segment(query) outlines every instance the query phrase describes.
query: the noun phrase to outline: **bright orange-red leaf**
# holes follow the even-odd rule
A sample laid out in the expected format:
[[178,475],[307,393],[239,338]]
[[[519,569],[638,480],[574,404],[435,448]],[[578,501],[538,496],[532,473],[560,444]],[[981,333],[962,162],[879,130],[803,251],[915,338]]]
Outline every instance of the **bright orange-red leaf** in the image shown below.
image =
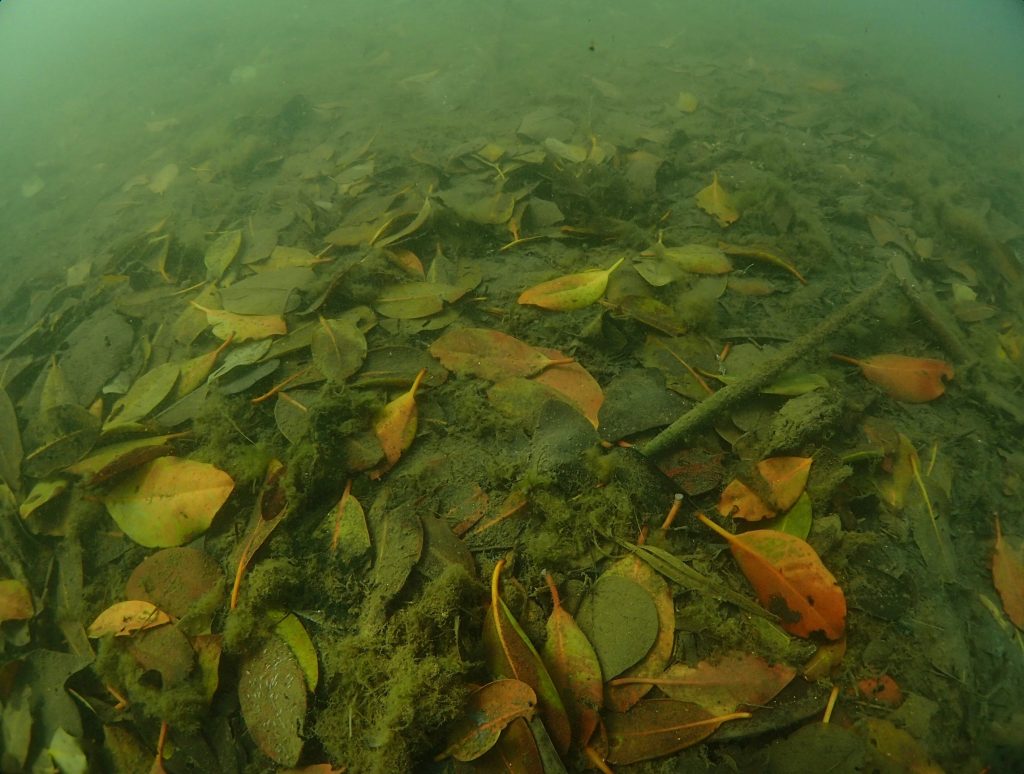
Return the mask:
[[762,606],[779,617],[783,628],[793,634],[804,637],[819,633],[832,641],[842,637],[845,629],[846,603],[843,591],[810,545],[793,535],[772,530],[756,530],[733,536],[702,514],[697,514],[700,520],[728,541],[734,557],[755,591]]
[[864,678],[856,683],[856,693],[870,700],[893,707],[897,707],[903,703],[904,695],[900,687],[892,677],[886,674],[876,677]]
[[374,431],[384,452],[388,467],[392,466],[397,462],[401,455],[411,444],[414,439],[418,424],[418,413],[415,399],[416,393],[426,372],[425,368],[419,371],[409,390],[388,403],[384,408],[380,416],[374,424]]
[[614,764],[628,764],[662,757],[698,743],[713,733],[722,723],[731,720],[751,717],[749,713],[735,713],[715,717],[697,705],[668,699],[655,699],[641,702],[627,713],[608,713],[605,718],[609,744],[608,762]]
[[581,748],[586,746],[599,722],[599,714],[603,701],[603,682],[600,664],[593,647],[572,616],[561,605],[557,589],[549,574],[546,578],[552,595],[553,609],[546,626],[547,636],[542,653],[543,660],[559,693],[565,702],[571,725],[575,744]]
[[448,369],[462,375],[471,375],[494,381],[509,377],[529,377],[551,366],[573,362],[571,358],[553,359],[544,354],[540,349],[533,347],[520,340],[496,330],[479,328],[463,328],[446,332],[430,346],[429,352]]
[[1004,611],[1013,623],[1020,629],[1024,629],[1024,547],[1018,540],[1015,545],[1009,544],[1002,535],[999,517],[995,518],[996,539],[992,563],[993,581],[1002,601]]
[[554,311],[567,311],[583,308],[596,302],[604,295],[610,275],[625,261],[621,258],[607,270],[596,270],[567,275],[539,284],[524,291],[518,298],[518,303],[522,305],[532,305]]
[[858,366],[867,379],[883,389],[890,397],[903,402],[918,403],[930,401],[942,395],[945,391],[945,381],[954,378],[954,369],[952,365],[944,361],[926,358],[917,358],[894,354],[877,355],[861,360],[834,354],[833,358]]
[[467,699],[463,715],[457,720],[449,734],[449,744],[438,759],[450,756],[459,761],[472,761],[482,756],[496,744],[503,730],[516,718],[532,718],[537,700],[534,690],[524,682],[512,679],[505,679],[492,682],[473,691]]
[[772,517],[791,508],[803,493],[813,458],[793,457],[777,457],[763,460],[757,464],[757,469],[767,488],[771,502],[765,502],[759,495],[738,479],[733,480],[723,491],[718,506],[719,514],[751,521]]

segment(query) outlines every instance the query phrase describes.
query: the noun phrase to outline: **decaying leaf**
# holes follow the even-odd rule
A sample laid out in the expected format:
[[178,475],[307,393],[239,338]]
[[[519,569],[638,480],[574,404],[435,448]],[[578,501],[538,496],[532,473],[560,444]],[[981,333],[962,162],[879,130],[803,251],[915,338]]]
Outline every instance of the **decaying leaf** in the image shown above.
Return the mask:
[[804,541],[789,534],[770,530],[758,530],[732,535],[703,515],[698,513],[698,518],[727,541],[737,563],[754,588],[761,605],[779,617],[782,628],[804,638],[820,632],[829,640],[841,639],[845,631],[846,601],[843,592],[811,546]]
[[603,270],[595,270],[563,276],[529,288],[519,296],[518,303],[522,305],[532,305],[555,311],[566,311],[584,308],[598,301],[605,293],[610,275],[623,263],[624,258],[620,258],[610,268]]
[[463,714],[448,734],[448,745],[440,757],[450,756],[459,761],[472,761],[482,756],[496,744],[504,728],[518,718],[529,718],[533,715],[537,700],[534,690],[526,683],[513,679],[505,679],[492,682],[478,688],[469,695]]
[[623,765],[662,757],[695,744],[710,736],[725,721],[750,717],[749,713],[735,713],[727,715],[715,716],[696,705],[671,699],[654,699],[641,702],[626,713],[607,713],[605,719],[609,743],[608,763]]
[[553,365],[574,362],[570,359],[551,359],[540,350],[497,330],[478,328],[462,328],[446,332],[429,347],[430,353],[448,369],[462,375],[472,375],[493,381],[516,376],[529,377]]
[[234,483],[229,475],[209,464],[173,457],[160,457],[148,463],[118,483],[102,500],[119,527],[135,542],[148,547],[167,547],[181,545],[188,542],[205,531],[233,489]]
[[30,591],[21,580],[14,579],[0,580],[0,623],[12,620],[26,620],[34,616],[34,607]]
[[711,184],[699,191],[695,196],[698,206],[717,221],[720,226],[727,227],[740,218],[739,214],[733,206],[730,195],[719,184],[717,172],[714,172]]
[[142,630],[159,626],[171,622],[168,614],[149,602],[138,600],[132,600],[115,603],[100,613],[88,628],[88,636],[93,637],[101,637],[105,635],[126,636]]
[[833,358],[858,366],[867,379],[881,388],[891,397],[897,400],[912,403],[919,403],[933,400],[945,393],[945,381],[954,378],[954,367],[945,361],[927,358],[917,358],[894,354],[877,355],[861,360],[833,354]]
[[1020,629],[1024,630],[1024,547],[1017,540],[1014,545],[1007,541],[1002,533],[998,515],[995,519],[996,540],[992,558],[993,582],[1000,596],[1004,610],[1012,622]]

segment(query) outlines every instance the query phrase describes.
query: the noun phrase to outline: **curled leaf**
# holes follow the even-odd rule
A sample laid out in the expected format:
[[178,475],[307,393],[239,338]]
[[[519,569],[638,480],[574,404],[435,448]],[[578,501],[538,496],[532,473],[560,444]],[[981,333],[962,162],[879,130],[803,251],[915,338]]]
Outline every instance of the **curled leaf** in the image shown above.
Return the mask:
[[861,360],[834,354],[833,358],[858,366],[869,381],[883,389],[888,395],[896,400],[912,403],[920,403],[930,401],[945,393],[945,381],[954,378],[954,367],[945,361],[927,358],[917,358],[894,354],[877,355]]
[[555,311],[565,311],[583,308],[596,302],[604,295],[610,275],[623,263],[624,259],[620,258],[610,268],[603,270],[596,270],[567,275],[539,284],[524,291],[518,298],[518,303],[522,305],[532,305]]

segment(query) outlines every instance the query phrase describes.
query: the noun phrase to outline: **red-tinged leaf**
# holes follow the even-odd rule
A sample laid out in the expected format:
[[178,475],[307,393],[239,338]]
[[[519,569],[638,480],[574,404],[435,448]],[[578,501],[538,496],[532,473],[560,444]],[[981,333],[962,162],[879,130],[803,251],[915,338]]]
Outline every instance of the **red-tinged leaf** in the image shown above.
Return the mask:
[[654,683],[670,698],[695,704],[714,714],[722,714],[734,711],[742,705],[753,706],[767,703],[792,681],[796,674],[796,669],[783,664],[771,665],[757,655],[746,653],[728,653],[717,659],[716,663],[701,661],[694,667],[679,663],[671,665]]
[[538,745],[528,722],[522,718],[514,719],[501,735],[496,745],[483,756],[470,763],[456,763],[454,767],[456,774],[466,774],[470,771],[474,774],[545,774],[546,771]]
[[575,744],[581,748],[587,745],[599,721],[599,714],[603,701],[603,685],[600,664],[592,646],[572,616],[561,605],[557,589],[549,574],[547,580],[553,598],[553,609],[546,626],[547,635],[542,652],[543,660],[559,693],[563,697],[569,717]]
[[[599,412],[604,400],[603,390],[595,379],[583,366],[576,362],[563,362],[547,369],[532,378],[532,381],[542,384],[560,394],[563,398],[580,411],[596,429],[599,425]],[[541,348],[541,352],[555,361],[568,361],[565,355],[557,350]]]
[[697,514],[700,520],[728,541],[734,558],[753,587],[762,606],[779,617],[783,629],[804,638],[820,632],[829,640],[841,639],[845,630],[846,603],[844,593],[811,546],[796,536],[772,530],[757,530],[736,535],[730,534],[702,514]]
[[500,573],[505,563],[502,559],[496,564],[491,583],[491,604],[485,617],[482,636],[487,664],[494,678],[508,678],[520,680],[528,684],[537,693],[540,716],[556,748],[563,755],[568,751],[571,739],[571,727],[564,703],[538,652],[501,597],[499,591]]
[[569,363],[572,359],[551,359],[540,350],[520,340],[496,330],[477,328],[463,328],[446,332],[431,345],[428,351],[447,368],[459,374],[476,376],[493,381],[516,376],[529,377],[553,365]]
[[918,403],[930,401],[945,393],[945,381],[954,378],[954,369],[952,365],[944,361],[926,358],[917,358],[894,354],[882,354],[861,360],[833,354],[833,358],[858,366],[869,381],[883,389],[890,397],[903,402]]
[[1003,536],[999,519],[997,516],[995,520],[996,539],[992,562],[993,582],[1000,596],[1004,610],[1015,626],[1024,630],[1024,546],[1017,540],[1013,546]]
[[503,730],[517,718],[528,718],[533,715],[537,700],[536,694],[530,686],[523,682],[511,679],[493,681],[473,691],[468,697],[463,715],[454,725],[448,737],[448,745],[439,759],[450,756],[460,761],[472,761],[487,753],[497,742]]
[[415,399],[416,393],[427,370],[421,368],[409,390],[387,404],[374,425],[374,431],[384,452],[388,467],[392,466],[397,462],[401,455],[411,444],[414,439],[418,423],[418,413]]
[[[619,574],[632,580],[644,588],[654,601],[658,619],[658,633],[654,643],[641,661],[624,672],[619,679],[648,678],[660,675],[672,658],[676,621],[674,604],[670,588],[660,574],[638,556],[630,555],[617,561],[606,570],[606,574]],[[637,703],[651,688],[651,684],[629,683],[608,686],[606,692],[606,703],[608,708],[618,712],[624,712]]]
[[739,479],[735,479],[724,489],[718,504],[718,510],[720,514],[750,521],[756,521],[772,517],[791,508],[803,493],[813,458],[793,457],[777,457],[763,460],[756,465],[769,497],[769,503]]
[[663,757],[698,743],[712,734],[725,721],[750,717],[749,713],[735,713],[715,717],[697,705],[667,699],[655,699],[641,702],[627,713],[609,713],[604,717],[609,741],[608,763],[624,765]]
[[532,305],[554,311],[565,311],[583,308],[596,302],[604,295],[610,275],[625,261],[621,258],[608,269],[588,271],[564,276],[539,284],[524,291],[518,298],[518,303],[522,305]]

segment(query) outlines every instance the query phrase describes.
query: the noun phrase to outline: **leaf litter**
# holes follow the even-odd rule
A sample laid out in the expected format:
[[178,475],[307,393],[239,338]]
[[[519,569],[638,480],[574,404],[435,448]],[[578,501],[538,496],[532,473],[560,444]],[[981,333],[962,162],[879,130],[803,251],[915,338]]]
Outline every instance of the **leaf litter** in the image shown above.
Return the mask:
[[[895,145],[921,146],[923,112],[870,132],[871,115],[906,116],[877,93],[856,95],[849,78],[775,76],[772,95],[713,60],[683,78],[665,79],[657,110],[634,110],[629,74],[585,78],[588,106],[568,94],[541,110],[509,106],[475,135],[432,139],[420,129],[437,116],[409,101],[410,122],[330,125],[339,105],[296,97],[245,118],[273,147],[255,145],[241,167],[229,150],[173,148],[126,174],[123,242],[103,244],[63,274],[15,288],[0,341],[0,505],[10,514],[0,540],[0,594],[5,652],[4,722],[24,731],[25,744],[4,750],[14,768],[49,768],[93,755],[159,750],[153,770],[208,769],[215,751],[250,765],[381,771],[418,770],[448,751],[444,770],[599,768],[639,761],[665,772],[723,753],[741,768],[798,759],[787,742],[818,736],[827,680],[842,688],[836,711],[852,724],[843,737],[865,759],[994,763],[991,729],[1012,722],[1017,662],[997,655],[1020,646],[1020,431],[1021,313],[1013,248],[1023,233],[963,154],[929,149],[949,167],[926,174]],[[899,733],[846,691],[878,676],[868,643],[892,642],[886,667],[914,700],[948,709]],[[790,346],[883,272],[889,251],[913,258],[873,303],[805,349],[797,367],[763,376]],[[727,545],[684,518],[662,520],[667,508],[733,515]],[[446,86],[444,69],[395,72],[394,85],[420,97]],[[638,453],[668,424],[700,419],[676,438],[671,461]],[[827,352],[873,352],[879,340],[889,354],[844,359],[865,377],[828,361]],[[758,133],[721,131],[756,111]],[[678,45],[670,38],[647,47],[654,58]],[[837,765],[839,753],[826,747],[814,765]],[[230,189],[267,185],[244,203]],[[59,187],[50,173],[35,202]],[[793,150],[765,157],[766,141]],[[488,573],[501,593],[481,591]],[[86,706],[101,722],[82,726]]]

